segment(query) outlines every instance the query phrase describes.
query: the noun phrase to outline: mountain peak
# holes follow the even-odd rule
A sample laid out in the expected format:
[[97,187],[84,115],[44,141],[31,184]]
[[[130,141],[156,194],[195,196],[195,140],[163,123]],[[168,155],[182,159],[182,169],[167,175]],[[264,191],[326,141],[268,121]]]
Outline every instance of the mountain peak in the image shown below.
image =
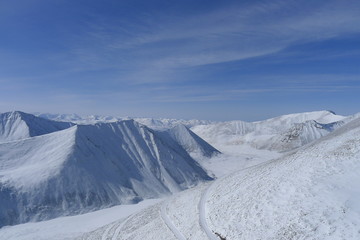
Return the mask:
[[[82,213],[117,204],[132,203],[145,199],[159,197],[191,187],[200,182],[212,179],[179,142],[171,138],[168,133],[152,130],[132,120],[127,120],[109,123],[99,123],[92,125],[76,125],[67,129],[40,136],[0,144],[0,164],[0,174],[3,180],[0,187],[0,225],[13,224],[34,220],[42,220],[52,218],[57,216]],[[12,199],[10,195],[17,195],[16,199]],[[11,206],[4,209],[2,205]]]
[[11,141],[42,135],[61,130],[65,129],[74,125],[75,124],[64,122],[60,122],[49,120],[34,116],[34,115],[19,111],[13,111],[0,114],[0,142],[4,142]]
[[210,157],[220,152],[193,132],[187,127],[186,126],[182,124],[178,124],[172,128],[167,131],[174,140],[176,141],[190,153],[195,154],[199,154],[206,157]]

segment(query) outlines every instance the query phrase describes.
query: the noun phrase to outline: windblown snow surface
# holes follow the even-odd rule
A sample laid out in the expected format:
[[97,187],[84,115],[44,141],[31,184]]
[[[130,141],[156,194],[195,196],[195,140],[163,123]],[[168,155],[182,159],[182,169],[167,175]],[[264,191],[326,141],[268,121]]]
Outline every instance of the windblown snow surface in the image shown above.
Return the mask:
[[200,182],[212,179],[188,153],[168,132],[157,132],[131,120],[113,123],[103,123],[92,125],[77,125],[67,129],[44,135],[6,143],[0,144],[0,226],[16,224],[31,221],[43,220],[66,215],[73,215],[119,204],[135,203],[143,199],[156,198],[194,186]]
[[210,183],[179,193],[158,204],[128,218],[112,228],[121,228],[115,236],[106,226],[77,239],[214,239],[355,239],[359,239],[360,235],[360,137],[360,119],[356,119],[316,142],[297,151],[275,160],[239,171]]
[[[216,123],[211,123],[189,126],[199,136],[212,143],[215,148],[209,154],[200,154],[202,149],[211,149],[206,145],[199,148],[196,138],[190,141],[184,140],[191,135],[188,129],[180,126],[170,130],[162,130],[172,128],[159,123],[161,132],[150,130],[166,143],[168,138],[177,143],[180,148],[196,157],[197,161],[210,173],[218,177],[216,181],[203,183],[196,187],[176,193],[159,203],[153,202],[154,206],[144,209],[140,206],[133,208],[131,215],[119,213],[118,218],[109,214],[108,209],[72,217],[63,217],[52,220],[35,223],[27,223],[0,229],[0,239],[103,239],[213,239],[354,239],[360,239],[360,194],[359,190],[360,174],[360,124],[359,115],[347,117],[340,116],[328,111],[286,115],[265,121],[250,123],[239,121]],[[64,232],[52,230],[57,223]],[[80,221],[83,223],[77,232],[74,228]],[[102,219],[95,224],[91,217]],[[216,148],[224,154],[217,154]],[[183,136],[179,141],[176,136]]]

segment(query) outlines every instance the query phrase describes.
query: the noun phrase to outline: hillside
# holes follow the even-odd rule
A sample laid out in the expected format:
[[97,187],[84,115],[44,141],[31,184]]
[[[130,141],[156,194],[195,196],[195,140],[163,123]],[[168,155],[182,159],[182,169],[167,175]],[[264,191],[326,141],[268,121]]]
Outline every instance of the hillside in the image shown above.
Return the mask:
[[53,121],[37,117],[33,115],[18,111],[14,111],[0,114],[0,142],[6,142],[11,141],[42,135],[65,129],[70,127],[74,125],[74,124],[66,122],[61,122]]
[[166,131],[168,134],[188,152],[194,155],[198,155],[203,156],[209,158],[215,155],[220,153],[220,152],[201,138],[198,136],[188,128],[181,124],[179,124],[174,127]]
[[307,147],[277,160],[236,173],[218,181],[210,189],[208,194],[207,205],[209,227],[229,239],[247,239],[251,238],[262,239],[297,239],[301,238],[314,239],[358,239],[360,226],[359,189],[358,184],[360,180],[360,165],[359,161],[360,155],[360,119],[357,119]]
[[211,179],[207,174],[179,143],[175,141],[169,134],[156,132],[132,120],[112,123],[103,123],[92,125],[78,125],[61,131],[17,141],[0,144],[0,225],[10,225],[24,222],[48,219],[64,215],[72,215],[110,206],[117,204],[134,203],[147,198],[156,198],[191,187],[203,181]]
[[190,129],[206,141],[222,150],[222,146],[241,145],[247,145],[259,149],[265,149],[279,151],[288,151],[300,147],[324,136],[346,123],[347,117],[337,115],[329,111],[319,111],[315,112],[311,112],[285,115],[263,121],[254,122],[234,121],[203,125],[196,125]]
[[360,119],[357,119],[336,130],[325,137],[309,145],[275,160],[236,172],[213,182],[185,191],[167,199],[163,202],[126,218],[103,227],[77,238],[82,240],[109,239],[193,239],[310,239],[318,240],[323,239],[359,239],[360,219],[359,191],[360,173]]

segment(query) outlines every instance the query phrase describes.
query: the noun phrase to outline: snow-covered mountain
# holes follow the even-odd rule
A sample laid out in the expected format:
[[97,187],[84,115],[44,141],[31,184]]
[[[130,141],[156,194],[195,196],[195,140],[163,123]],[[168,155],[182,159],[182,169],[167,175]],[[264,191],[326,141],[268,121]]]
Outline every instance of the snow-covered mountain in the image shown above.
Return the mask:
[[[264,121],[250,123],[239,121],[196,125],[191,128],[180,125],[160,131],[151,129],[131,120],[119,122],[74,126],[67,129],[40,136],[0,144],[0,210],[2,225],[50,218],[62,215],[71,215],[109,206],[115,203],[131,203],[147,198],[161,196],[187,188],[201,182],[206,182],[176,194],[149,208],[133,205],[131,212],[121,207],[121,214],[110,214],[112,209],[105,209],[82,216],[63,217],[39,223],[29,223],[0,229],[0,235],[8,239],[131,239],[221,239],[280,239],[359,239],[360,220],[359,196],[360,120],[358,115],[343,117],[328,111],[315,112],[286,115]],[[217,154],[217,150],[198,138],[192,130],[198,132],[225,150],[225,154]],[[193,158],[200,155],[207,156],[200,164],[207,172],[219,177],[213,182],[208,182],[209,177]],[[64,235],[57,229],[60,224],[64,230]],[[295,149],[290,152],[276,152]]]
[[0,143],[10,141],[22,139],[45,134],[65,129],[70,127],[74,125],[73,123],[62,122],[58,122],[45,119],[29,114],[22,112],[18,111],[9,112],[0,114]]
[[110,224],[77,238],[82,240],[109,239],[167,239],[171,240],[182,239],[237,239],[241,240],[256,239],[337,239],[358,240],[360,235],[360,193],[359,189],[360,177],[360,118],[339,128],[333,132],[309,145],[275,160],[236,172],[211,183],[187,190],[172,197],[159,204],[135,214],[125,219]]
[[110,116],[93,115],[85,116],[81,116],[77,114],[58,114],[44,113],[40,113],[36,112],[38,113],[32,113],[36,116],[47,119],[55,121],[68,122],[72,122],[78,124],[92,124],[104,122],[114,122],[124,120],[128,120],[131,118],[124,117],[122,118]]
[[[274,161],[245,170],[229,176],[215,183],[210,189],[207,196],[207,222],[210,229],[229,239],[359,239],[360,235],[360,193],[359,189],[360,177],[360,119],[356,119],[316,142],[296,152]],[[227,218],[231,214],[231,221]]]
[[341,121],[323,124],[319,123],[314,120],[311,120],[300,123],[294,123],[292,127],[291,127],[285,131],[278,134],[270,139],[269,144],[265,148],[272,150],[285,151],[303,146],[332,132],[336,129],[342,126],[346,122]]
[[176,119],[169,119],[163,118],[159,119],[149,118],[135,118],[133,119],[153,129],[159,129],[159,130],[163,129],[167,129],[175,127],[178,125],[183,125],[189,128],[199,125],[206,125],[208,124],[215,123],[214,121],[204,120],[200,120],[194,119],[190,120]]
[[346,117],[338,115],[330,111],[319,111],[315,112],[311,112],[285,115],[263,121],[254,122],[234,121],[203,125],[199,125],[192,127],[192,131],[211,144],[215,146],[228,145],[241,145],[246,144],[259,149],[266,149],[280,151],[287,151],[295,148],[300,147],[328,134],[348,121]]
[[59,121],[69,121],[82,124],[93,124],[101,122],[114,122],[120,120],[126,120],[133,119],[153,129],[161,130],[173,128],[178,125],[184,125],[189,128],[203,139],[222,150],[223,146],[248,145],[255,148],[273,150],[281,152],[295,149],[326,135],[350,120],[356,116],[345,117],[338,115],[331,111],[317,111],[310,112],[291,114],[281,116],[261,121],[255,122],[233,121],[217,122],[202,120],[161,119],[147,118],[141,118],[119,117],[93,115],[85,117],[81,117],[75,114],[38,114],[38,116]]
[[187,126],[189,128],[198,125],[203,125],[207,124],[216,123],[214,121],[193,119],[191,120],[175,119],[163,118],[152,118],[130,117],[124,117],[104,116],[98,115],[80,116],[76,114],[61,114],[39,113],[34,113],[36,116],[47,119],[51,120],[58,121],[72,122],[78,124],[93,124],[100,123],[113,122],[132,119],[136,121],[153,129],[159,130],[163,130],[172,128],[180,124]]
[[166,131],[166,132],[170,134],[171,137],[190,153],[194,155],[198,155],[206,157],[211,157],[220,152],[212,146],[198,136],[194,133],[187,127],[185,125],[179,124],[178,125]]
[[[71,215],[111,206],[116,204],[133,203],[146,198],[155,198],[185,189],[195,185],[201,181],[212,180],[181,144],[184,142],[167,132],[158,132],[138,123],[133,120],[111,123],[100,123],[92,125],[76,125],[67,129],[43,135],[0,144],[0,226],[47,219],[63,215]],[[211,155],[214,150],[205,145],[204,154]],[[194,141],[200,141],[193,133]]]

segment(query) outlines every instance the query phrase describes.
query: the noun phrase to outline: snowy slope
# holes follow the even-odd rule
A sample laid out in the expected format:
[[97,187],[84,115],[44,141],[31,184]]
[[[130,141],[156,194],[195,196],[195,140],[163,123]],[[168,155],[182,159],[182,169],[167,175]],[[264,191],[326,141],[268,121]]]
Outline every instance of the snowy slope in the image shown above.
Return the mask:
[[166,131],[171,137],[185,149],[190,153],[194,155],[198,155],[206,157],[211,157],[219,153],[221,153],[213,147],[194,133],[188,128],[185,125],[179,124],[174,127]]
[[[239,154],[237,158],[223,154],[210,158],[207,165],[202,165],[212,169],[216,168],[218,176],[225,176],[212,183],[201,184],[196,187],[177,193],[161,203],[124,219],[120,213],[119,220],[104,227],[101,221],[98,229],[76,239],[198,239],[220,239],[218,235],[231,239],[359,239],[360,220],[359,196],[360,168],[358,159],[360,158],[360,120],[345,124],[357,116],[345,117],[335,115],[330,112],[323,111],[301,114],[287,115],[261,122],[249,123],[237,121],[237,125],[227,121],[228,128],[212,130],[227,133],[220,136],[218,143],[224,150],[236,150]],[[89,126],[78,126],[91,129],[80,135],[82,140],[76,142],[92,142],[93,144],[75,144],[80,150],[82,145],[87,145],[82,154],[77,154],[81,159],[85,153],[91,156],[94,152],[117,151],[112,148],[102,148],[110,144],[104,138],[112,142],[118,142],[108,133],[99,136],[95,128],[102,132],[117,131],[112,123]],[[174,144],[184,151],[192,152],[194,139],[187,139],[190,135],[183,126],[171,130],[159,132],[148,129],[162,144],[173,143],[169,148],[174,150]],[[42,236],[56,236],[46,231],[55,225],[51,221],[36,223],[31,227],[27,224],[0,229],[0,236],[4,233],[17,240],[17,233],[26,234],[29,228],[38,230],[33,239],[50,239]],[[250,140],[264,141],[263,146],[269,149],[289,149],[313,141],[313,143],[290,153],[281,158],[228,175],[239,167],[248,166],[271,159],[280,154],[273,151],[253,149],[249,145]],[[31,164],[20,164],[15,168],[8,168],[5,175],[8,179],[17,176],[21,177],[20,173],[27,170],[20,168],[19,172],[13,171],[22,166],[31,170]],[[3,188],[0,199],[0,208],[5,205],[4,209],[9,209],[11,194],[11,190]],[[92,163],[92,158],[87,156],[86,161],[90,167],[86,167],[76,164],[76,168],[83,169],[86,174],[88,169],[99,168],[102,175],[102,167]],[[70,139],[72,135],[71,131],[82,131],[76,128],[33,138],[32,140],[65,132],[64,139]],[[60,224],[78,224],[77,220],[61,218]],[[60,139],[50,150],[60,143],[62,149],[73,149]],[[56,237],[66,236],[72,239],[80,234],[57,233]],[[56,171],[49,171],[45,169],[35,174],[56,175]],[[49,161],[45,164],[49,166],[61,165],[58,161]],[[226,137],[231,137],[230,145],[221,145]],[[246,144],[234,145],[238,139],[247,140]],[[129,146],[142,146],[138,141],[130,141]],[[91,189],[97,189],[97,180],[92,182],[86,178],[92,184]],[[30,175],[23,185],[29,182],[42,180],[30,179]],[[106,180],[103,185],[99,184],[103,189],[110,184]],[[37,145],[46,147],[46,142],[52,141],[43,141]],[[79,176],[78,172],[74,170],[70,175]],[[30,138],[20,142],[24,145]],[[107,170],[109,161],[104,161]],[[25,148],[26,153],[34,151]],[[162,148],[158,147],[159,152],[163,152]],[[111,176],[111,171],[104,174]],[[272,145],[281,142],[280,146]],[[25,163],[29,158],[21,160]],[[206,128],[206,134],[211,134]],[[64,165],[72,160],[66,160]],[[13,162],[4,164],[10,166]],[[148,147],[154,145],[146,143]]]
[[325,124],[319,123],[313,120],[311,120],[301,123],[296,123],[291,127],[285,131],[275,136],[269,140],[269,144],[265,148],[272,150],[287,151],[285,150],[294,149],[303,146],[332,132],[336,129],[342,126],[345,122],[342,121]]
[[156,132],[132,120],[112,123],[104,123],[92,125],[79,125],[57,132],[27,139],[0,144],[0,226],[25,222],[35,220],[42,220],[64,215],[72,215],[118,204],[137,202],[146,198],[154,198],[191,187],[202,181],[211,179],[192,157],[169,134]]
[[[217,122],[201,120],[161,119],[149,118],[133,118],[135,120],[153,129],[162,130],[170,129],[180,125],[184,125],[189,128],[206,141],[214,146],[222,152],[227,146],[236,145],[248,145],[254,148],[261,149],[273,150],[281,152],[294,149],[309,143],[314,140],[326,135],[338,127],[352,119],[352,116],[346,117],[338,115],[330,111],[317,111],[310,112],[290,114],[256,122],[233,121],[221,122]],[[93,115],[85,117],[81,117],[75,114],[37,114],[39,116],[59,121],[70,121],[81,124],[93,124],[103,122],[114,122],[120,120],[128,120],[132,118],[128,117],[117,117]],[[332,127],[326,127],[325,124],[332,124]],[[286,138],[293,133],[293,137]],[[325,127],[319,127],[322,123]]]
[[59,217],[59,218],[38,222],[33,222],[0,228],[0,240],[65,240],[74,239],[86,233],[90,232],[108,224],[115,229],[107,226],[105,230],[110,233],[114,230],[116,230],[117,224],[127,218],[127,217],[163,200],[161,199],[148,199],[135,204],[125,205],[120,205],[84,214],[73,216]]
[[[332,132],[325,137],[297,151],[275,160],[236,172],[213,182],[190,189],[173,196],[166,200],[161,204],[154,206],[130,217],[120,223],[116,223],[102,228],[78,238],[82,240],[109,239],[170,239],[205,239],[217,240],[222,239],[321,239],[359,239],[360,235],[360,161],[360,118]],[[116,229],[116,231],[106,231],[106,229]]]
[[75,124],[63,122],[58,122],[45,119],[29,114],[23,112],[15,111],[0,114],[0,142],[4,142],[22,139],[45,134],[61,130],[68,128]]
[[246,144],[258,149],[266,149],[280,151],[287,151],[302,146],[331,132],[345,123],[346,117],[337,115],[329,111],[319,111],[315,112],[311,112],[285,115],[263,121],[255,122],[232,121],[205,125],[192,126],[191,130],[208,142],[221,150],[223,145],[241,145]]
[[207,215],[207,222],[210,229],[230,239],[359,239],[360,235],[360,190],[360,119],[357,119],[309,146],[289,155],[274,161],[239,172],[222,179],[215,183],[210,189],[206,203]]

